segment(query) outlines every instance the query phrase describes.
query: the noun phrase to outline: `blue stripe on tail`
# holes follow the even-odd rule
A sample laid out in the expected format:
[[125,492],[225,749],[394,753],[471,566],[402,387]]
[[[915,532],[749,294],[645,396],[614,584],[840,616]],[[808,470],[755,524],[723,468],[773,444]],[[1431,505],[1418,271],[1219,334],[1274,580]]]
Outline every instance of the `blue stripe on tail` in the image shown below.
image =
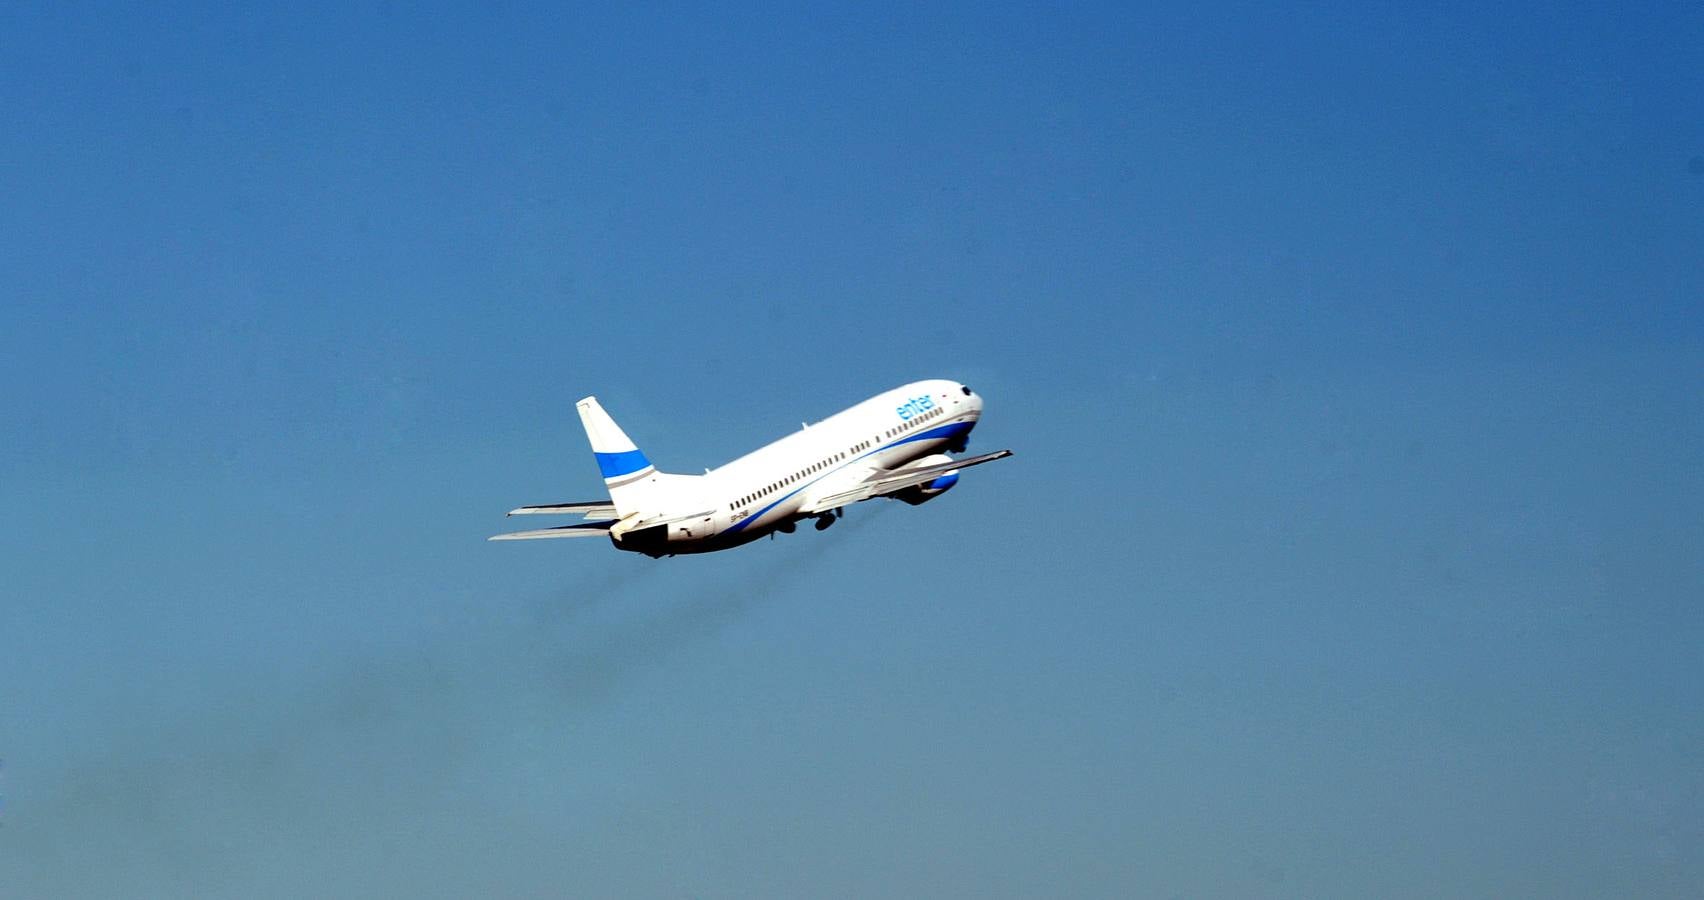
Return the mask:
[[612,453],[595,452],[595,455],[602,475],[605,479],[616,478],[637,472],[651,465],[641,450],[636,450]]

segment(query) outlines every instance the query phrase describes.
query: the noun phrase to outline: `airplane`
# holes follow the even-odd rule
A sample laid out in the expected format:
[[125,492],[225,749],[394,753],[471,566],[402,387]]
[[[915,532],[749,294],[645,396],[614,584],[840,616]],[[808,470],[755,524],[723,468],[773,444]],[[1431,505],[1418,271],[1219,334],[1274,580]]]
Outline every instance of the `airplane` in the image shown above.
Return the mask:
[[608,490],[610,499],[519,507],[507,515],[579,514],[585,520],[571,525],[493,535],[491,541],[607,536],[617,549],[658,557],[729,549],[775,533],[792,533],[800,521],[814,518],[816,530],[825,530],[843,515],[843,507],[872,498],[892,498],[917,506],[953,488],[963,469],[1011,456],[1007,449],[956,460],[946,453],[963,453],[984,405],[981,397],[959,382],[936,379],[913,382],[877,395],[699,476],[659,472],[592,395],[578,401],[576,407]]

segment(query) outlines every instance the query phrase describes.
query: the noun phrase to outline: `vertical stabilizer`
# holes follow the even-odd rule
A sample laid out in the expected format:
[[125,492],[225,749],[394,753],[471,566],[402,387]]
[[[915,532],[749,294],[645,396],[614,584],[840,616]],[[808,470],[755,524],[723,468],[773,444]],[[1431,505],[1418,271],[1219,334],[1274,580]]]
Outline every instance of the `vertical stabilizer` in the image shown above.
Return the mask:
[[587,397],[577,402],[579,415],[618,515],[625,516],[635,512],[650,514],[657,512],[664,506],[665,497],[661,495],[664,480],[673,477],[660,474],[650,462],[601,406],[595,397]]

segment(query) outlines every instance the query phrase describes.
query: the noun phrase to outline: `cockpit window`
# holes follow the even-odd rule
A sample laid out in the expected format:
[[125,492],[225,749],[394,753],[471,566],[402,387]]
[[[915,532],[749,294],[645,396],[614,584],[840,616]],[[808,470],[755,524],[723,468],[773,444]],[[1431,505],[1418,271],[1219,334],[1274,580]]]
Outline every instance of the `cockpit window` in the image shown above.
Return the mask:
[[961,385],[961,389],[964,395],[968,396],[972,395],[971,389],[967,386]]

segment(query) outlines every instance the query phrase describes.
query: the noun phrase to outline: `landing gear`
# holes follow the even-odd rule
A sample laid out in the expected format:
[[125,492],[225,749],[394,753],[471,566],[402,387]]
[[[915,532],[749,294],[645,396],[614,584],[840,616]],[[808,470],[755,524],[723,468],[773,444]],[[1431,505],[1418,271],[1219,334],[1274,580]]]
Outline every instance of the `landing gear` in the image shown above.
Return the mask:
[[831,514],[820,515],[816,519],[815,528],[819,531],[824,531],[833,525],[837,518]]

